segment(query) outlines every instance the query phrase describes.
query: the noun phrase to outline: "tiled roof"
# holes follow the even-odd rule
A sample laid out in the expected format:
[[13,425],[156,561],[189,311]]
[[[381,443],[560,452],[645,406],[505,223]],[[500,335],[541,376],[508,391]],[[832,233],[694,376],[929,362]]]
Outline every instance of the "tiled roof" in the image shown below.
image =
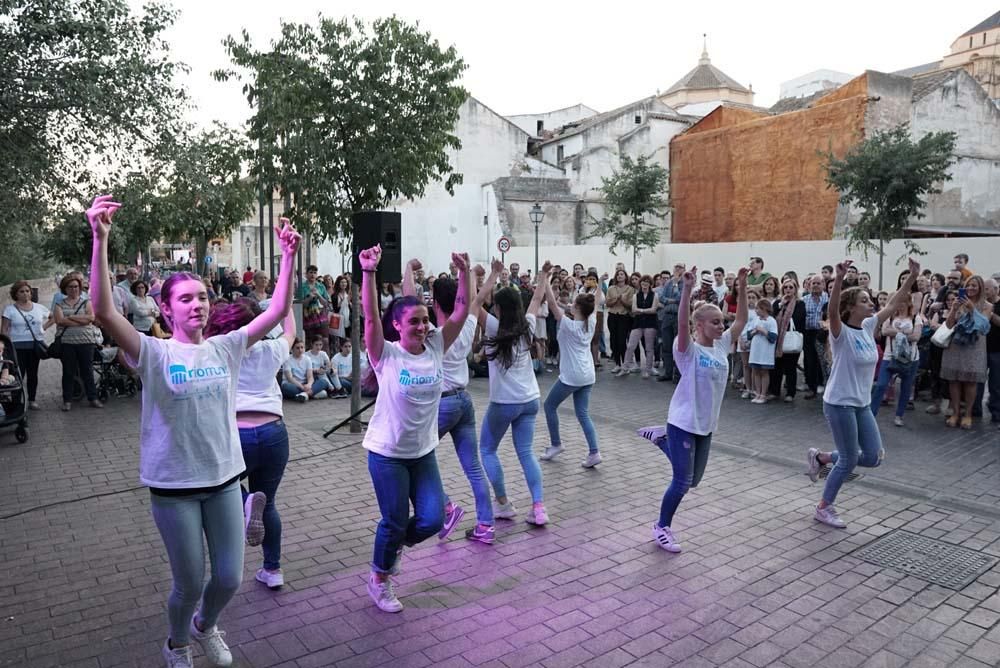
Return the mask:
[[949,79],[957,74],[958,70],[950,69],[923,76],[913,78],[912,100],[915,102],[921,99]]
[[666,95],[684,89],[706,89],[727,88],[737,91],[750,93],[750,90],[708,62],[702,62],[674,84],[662,95]]
[[934,71],[939,69],[942,61],[938,60],[933,62],[916,66],[893,72],[891,73],[899,76],[912,77]]
[[1000,10],[991,16],[964,33],[961,37],[962,37],[972,34],[983,32],[1000,27]]

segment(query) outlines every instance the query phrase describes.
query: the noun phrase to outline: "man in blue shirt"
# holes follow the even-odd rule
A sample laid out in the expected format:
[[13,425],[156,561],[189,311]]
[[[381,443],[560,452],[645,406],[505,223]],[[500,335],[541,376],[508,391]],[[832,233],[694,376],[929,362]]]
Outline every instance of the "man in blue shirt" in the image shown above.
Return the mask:
[[803,335],[804,369],[806,383],[809,391],[805,394],[805,399],[812,399],[817,396],[818,388],[824,384],[822,357],[825,352],[827,333],[822,327],[823,312],[828,303],[828,297],[824,290],[824,282],[820,276],[813,276],[811,280],[807,278],[807,286],[808,292],[803,298],[806,311],[806,323]]
[[661,356],[662,364],[662,372],[657,381],[663,381],[679,379],[679,372],[674,364],[672,348],[677,334],[678,320],[678,308],[681,296],[682,278],[687,267],[682,262],[674,265],[674,275],[658,289],[657,296],[662,307],[660,311]]

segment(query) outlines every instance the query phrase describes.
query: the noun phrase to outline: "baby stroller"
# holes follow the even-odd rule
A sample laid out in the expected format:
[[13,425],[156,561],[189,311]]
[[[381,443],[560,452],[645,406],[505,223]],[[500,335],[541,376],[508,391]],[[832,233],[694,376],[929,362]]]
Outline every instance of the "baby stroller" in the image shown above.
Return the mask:
[[117,360],[118,347],[98,347],[95,351],[93,369],[97,377],[97,394],[100,401],[105,402],[113,395],[119,397],[132,397],[141,389],[138,379],[133,377]]
[[16,354],[12,341],[7,337],[0,334],[0,340],[4,346],[2,358],[0,362],[0,406],[2,414],[0,418],[0,428],[15,427],[15,437],[20,444],[28,440],[26,409],[27,405],[27,391],[19,368],[16,359]]

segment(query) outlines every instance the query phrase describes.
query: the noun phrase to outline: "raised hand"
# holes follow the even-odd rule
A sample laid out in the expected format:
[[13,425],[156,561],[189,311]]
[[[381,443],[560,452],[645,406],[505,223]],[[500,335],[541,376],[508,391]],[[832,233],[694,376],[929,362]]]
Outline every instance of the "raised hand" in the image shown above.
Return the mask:
[[692,285],[696,279],[697,273],[697,266],[692,266],[690,270],[684,272],[682,279],[684,283],[688,285]]
[[749,267],[743,266],[745,267],[740,267],[737,273],[737,280],[741,283],[745,283],[746,279],[750,272]]
[[452,262],[460,272],[468,271],[469,266],[468,255],[464,253],[451,253]]
[[845,259],[845,260],[837,264],[835,270],[837,278],[842,280],[846,275],[848,270],[853,264],[853,260]]
[[281,217],[279,220],[279,227],[275,229],[275,233],[278,237],[280,247],[283,254],[294,255],[297,251],[301,240],[301,236],[290,222],[288,218]]
[[96,197],[86,212],[86,216],[94,235],[103,239],[107,237],[109,233],[113,214],[123,205],[114,201],[112,195],[101,195]]
[[363,271],[376,271],[381,258],[382,250],[380,244],[376,245],[376,246],[363,250],[359,254],[359,261]]
[[505,268],[503,262],[495,258],[493,258],[491,262],[491,270],[498,274],[502,272]]
[[546,260],[543,265],[541,269],[542,273],[550,273],[553,265],[552,265],[551,261],[547,260]]
[[908,266],[910,274],[914,281],[919,274],[920,276],[921,267],[920,263],[915,258],[911,257],[908,260]]
[[414,258],[407,262],[414,274],[415,273],[423,269],[422,264],[418,259]]

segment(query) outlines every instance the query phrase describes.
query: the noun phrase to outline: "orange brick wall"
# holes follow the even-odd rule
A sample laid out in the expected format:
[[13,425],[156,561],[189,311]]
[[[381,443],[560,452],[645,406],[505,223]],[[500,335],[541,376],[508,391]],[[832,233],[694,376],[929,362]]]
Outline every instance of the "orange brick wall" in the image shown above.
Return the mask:
[[736,125],[760,118],[768,118],[768,114],[745,109],[719,106],[695,125],[688,130],[689,135]]
[[826,187],[825,172],[818,152],[832,150],[839,156],[863,138],[865,110],[867,105],[866,87],[856,79],[846,85],[854,89],[854,95],[804,110],[749,121],[733,126],[675,136],[670,144],[670,194],[673,207],[672,242],[686,243],[773,240],[800,240],[831,239],[839,193]]

